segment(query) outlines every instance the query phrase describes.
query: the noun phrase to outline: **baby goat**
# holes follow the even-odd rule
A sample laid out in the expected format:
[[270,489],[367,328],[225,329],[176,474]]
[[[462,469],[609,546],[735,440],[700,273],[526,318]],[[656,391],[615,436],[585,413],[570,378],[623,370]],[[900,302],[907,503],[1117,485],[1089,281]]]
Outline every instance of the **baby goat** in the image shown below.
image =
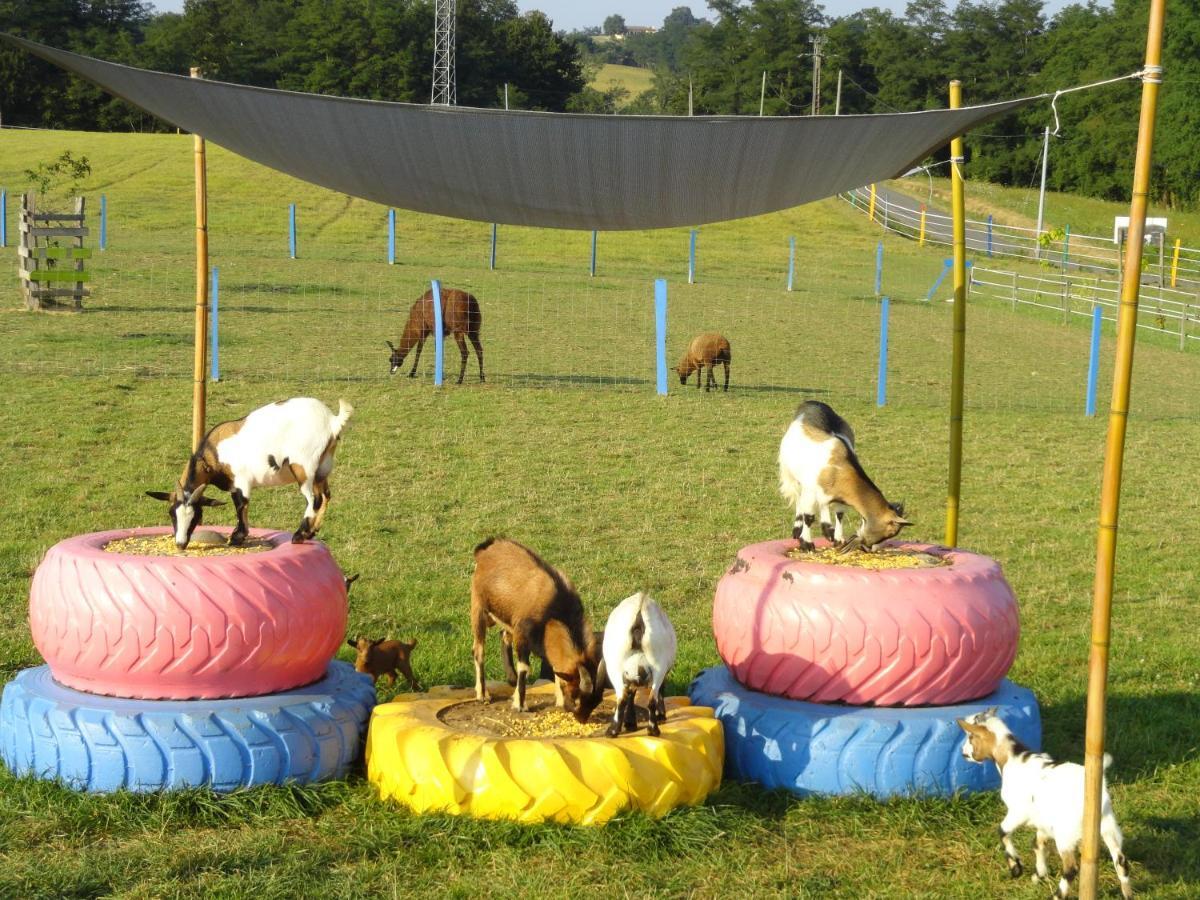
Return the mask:
[[308,504],[292,542],[301,542],[312,537],[320,528],[331,498],[328,481],[340,435],[354,408],[342,400],[336,417],[322,402],[311,398],[295,398],[266,405],[237,420],[214,425],[185,465],[177,486],[171,492],[147,491],[147,496],[168,502],[178,548],[186,548],[197,525],[201,522],[203,508],[224,503],[201,495],[209,485],[230,493],[237,513],[237,525],[228,542],[234,546],[244,542],[249,532],[248,514],[249,496],[252,487],[297,483]]
[[411,653],[418,642],[414,639],[410,642],[360,637],[356,640],[347,640],[347,644],[356,650],[355,668],[357,672],[370,674],[374,683],[382,676],[387,676],[390,684],[395,684],[397,673],[404,675],[413,692],[422,690],[414,677],[410,661]]
[[491,702],[484,676],[484,650],[488,628],[495,623],[508,633],[517,659],[517,680],[512,702],[515,710],[526,711],[525,693],[530,669],[529,654],[538,654],[553,667],[558,704],[568,710],[574,707],[576,719],[585,723],[600,700],[594,662],[596,640],[585,616],[581,600],[569,579],[522,544],[502,538],[490,538],[475,548],[475,568],[471,583],[471,616],[477,700]]
[[[483,354],[479,333],[482,321],[479,305],[475,297],[469,293],[455,289],[445,289],[441,292],[443,336],[453,335],[460,351],[461,365],[457,384],[463,383],[468,356],[464,335],[469,338],[475,350],[479,368],[479,381],[484,383]],[[414,378],[425,339],[433,333],[435,327],[432,288],[413,303],[398,348],[389,341],[385,342],[390,349],[390,373],[395,374],[401,367],[407,354],[416,346],[416,352],[409,376]]]
[[[859,548],[870,551],[911,523],[905,519],[902,505],[890,503],[866,474],[856,456],[853,430],[830,406],[818,401],[807,401],[798,408],[796,416],[782,439],[778,456],[781,495],[796,506],[793,534],[803,550],[813,550],[812,525],[819,513],[823,534],[846,551]],[[846,507],[853,507],[863,519],[852,541],[843,544],[843,515]]]
[[675,660],[677,644],[673,627],[658,603],[640,591],[624,600],[610,614],[604,632],[603,648],[605,668],[613,682],[617,702],[613,720],[606,733],[612,737],[619,735],[623,727],[630,732],[637,729],[635,697],[638,687],[650,687],[648,734],[659,736],[659,721],[666,718],[665,702],[661,693],[663,684]]
[[703,373],[703,368],[708,367],[705,391],[717,387],[713,369],[718,362],[724,365],[724,391],[728,392],[731,350],[729,341],[719,333],[707,332],[694,337],[676,369],[681,384],[686,384],[693,371],[697,372],[697,385],[699,389]]
[[[1077,871],[1076,851],[1082,838],[1084,798],[1084,768],[1076,763],[1055,763],[1048,754],[1032,752],[1017,740],[993,709],[956,722],[968,735],[962,747],[963,757],[977,763],[996,762],[1002,777],[1001,793],[1007,812],[999,828],[1010,873],[1015,878],[1020,877],[1023,869],[1011,838],[1012,831],[1025,824],[1035,828],[1037,833],[1035,882],[1048,878],[1045,847],[1047,839],[1053,839],[1062,861],[1062,875],[1058,885],[1057,897],[1066,898]],[[1106,786],[1102,790],[1102,811],[1100,834],[1112,857],[1123,897],[1132,898],[1128,864],[1122,850],[1123,837],[1112,810]],[[1111,758],[1105,753],[1104,768],[1108,768]]]

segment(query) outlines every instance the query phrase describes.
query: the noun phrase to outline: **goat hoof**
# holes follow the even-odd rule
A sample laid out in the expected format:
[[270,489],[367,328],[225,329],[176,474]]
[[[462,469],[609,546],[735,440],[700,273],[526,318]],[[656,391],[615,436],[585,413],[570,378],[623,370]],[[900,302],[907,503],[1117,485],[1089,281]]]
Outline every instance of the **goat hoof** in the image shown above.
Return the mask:
[[606,730],[605,734],[609,737],[617,737],[620,733],[620,726],[615,724],[611,724]]
[[1015,879],[1020,878],[1023,874],[1023,865],[1018,861],[1014,861],[1010,863],[1010,876]]
[[655,724],[648,724],[647,729],[647,733],[651,736],[657,737],[660,736],[660,731],[659,727]]
[[815,550],[815,545],[811,542],[805,540],[796,535],[796,539],[798,542],[798,549],[804,552],[811,552]]
[[295,544],[302,543],[309,539],[311,535],[297,530],[292,537],[291,542]]
[[235,531],[230,535],[229,542],[229,546],[240,546],[244,544],[247,536],[246,533]]

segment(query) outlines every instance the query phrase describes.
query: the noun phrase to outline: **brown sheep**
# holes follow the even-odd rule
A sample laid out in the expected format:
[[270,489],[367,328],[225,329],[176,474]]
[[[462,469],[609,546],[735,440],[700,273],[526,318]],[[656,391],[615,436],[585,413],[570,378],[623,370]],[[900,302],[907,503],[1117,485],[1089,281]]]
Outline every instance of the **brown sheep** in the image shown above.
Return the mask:
[[[461,365],[457,384],[463,383],[468,356],[465,338],[469,338],[475,350],[479,367],[479,381],[484,383],[483,352],[479,335],[482,321],[478,300],[469,293],[455,289],[443,289],[441,293],[443,320],[443,336],[453,335],[460,351]],[[415,345],[416,350],[409,376],[414,378],[425,339],[434,332],[433,290],[429,289],[412,305],[398,348],[389,341],[384,341],[391,350],[390,373],[395,374],[401,367],[405,358]]]
[[[724,390],[728,392],[731,350],[729,341],[718,332],[707,332],[694,337],[676,369],[682,384],[686,384],[693,371],[700,373],[707,365],[708,369],[705,391],[715,388],[716,382],[713,370],[718,362],[724,365]],[[697,374],[697,387],[700,388],[701,374]]]
[[530,670],[530,654],[539,655],[550,664],[554,674],[559,705],[568,710],[574,708],[576,720],[585,723],[600,699],[597,684],[605,680],[598,670],[601,652],[574,586],[566,576],[519,543],[501,538],[490,538],[474,548],[476,564],[471,583],[471,616],[477,700],[491,702],[484,675],[484,654],[487,631],[495,623],[508,633],[517,661],[516,688],[513,694],[513,707],[526,712],[525,693]]
[[356,640],[347,640],[347,644],[356,650],[355,670],[359,672],[371,675],[373,682],[377,682],[380,677],[386,675],[390,684],[395,684],[397,673],[404,675],[412,691],[421,691],[411,669],[410,656],[417,643],[415,639],[410,642],[360,637]]

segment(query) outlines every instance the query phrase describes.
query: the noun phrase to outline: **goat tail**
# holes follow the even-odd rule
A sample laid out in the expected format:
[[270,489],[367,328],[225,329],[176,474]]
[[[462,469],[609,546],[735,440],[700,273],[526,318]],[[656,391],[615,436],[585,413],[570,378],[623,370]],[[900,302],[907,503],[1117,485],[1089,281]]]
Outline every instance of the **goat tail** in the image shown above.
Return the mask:
[[781,461],[780,470],[779,488],[781,496],[793,506],[798,506],[802,491],[799,482],[791,473],[786,466]]
[[1112,762],[1112,755],[1107,752],[1103,754],[1102,761],[1102,770],[1107,771]]
[[339,409],[338,414],[331,423],[331,430],[334,437],[338,437],[354,411],[354,407],[343,399],[339,399]]

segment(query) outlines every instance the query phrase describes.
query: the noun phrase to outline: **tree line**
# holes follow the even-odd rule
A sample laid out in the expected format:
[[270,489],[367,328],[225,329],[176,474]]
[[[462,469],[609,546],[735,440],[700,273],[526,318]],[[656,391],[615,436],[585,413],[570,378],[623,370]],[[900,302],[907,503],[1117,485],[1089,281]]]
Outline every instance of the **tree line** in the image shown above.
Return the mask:
[[[457,0],[457,98],[461,105],[502,107],[506,82],[512,107],[564,111],[686,115],[690,96],[695,114],[758,115],[806,115],[812,99],[812,37],[823,36],[822,113],[833,113],[838,71],[842,72],[841,113],[875,113],[943,107],[950,78],[961,79],[967,104],[1047,92],[1135,72],[1142,63],[1149,0],[1113,0],[1111,8],[1090,0],[1047,17],[1042,0],[912,0],[902,15],[872,7],[844,17],[829,17],[814,0],[711,0],[711,18],[698,18],[687,5],[675,8],[653,33],[628,33],[619,17],[609,17],[604,31],[556,32],[545,14],[519,11],[514,0]],[[181,73],[198,64],[208,77],[262,86],[399,101],[429,102],[433,49],[433,0],[187,0],[182,14],[160,14],[138,0],[0,0],[0,29],[79,52],[138,66]],[[1060,130],[1051,140],[1050,188],[1116,200],[1128,199],[1140,93],[1140,82],[1130,80],[1058,98]],[[1169,10],[1152,182],[1153,200],[1169,206],[1195,206],[1200,195],[1200,1],[1179,0]],[[5,124],[111,130],[152,130],[167,127],[142,112],[19,51],[0,49],[0,114]],[[1018,186],[1034,183],[1039,171],[1044,127],[1055,123],[1047,100],[974,130],[966,139],[970,177]],[[587,87],[588,77],[605,61],[653,69],[653,87],[638,97]]]

